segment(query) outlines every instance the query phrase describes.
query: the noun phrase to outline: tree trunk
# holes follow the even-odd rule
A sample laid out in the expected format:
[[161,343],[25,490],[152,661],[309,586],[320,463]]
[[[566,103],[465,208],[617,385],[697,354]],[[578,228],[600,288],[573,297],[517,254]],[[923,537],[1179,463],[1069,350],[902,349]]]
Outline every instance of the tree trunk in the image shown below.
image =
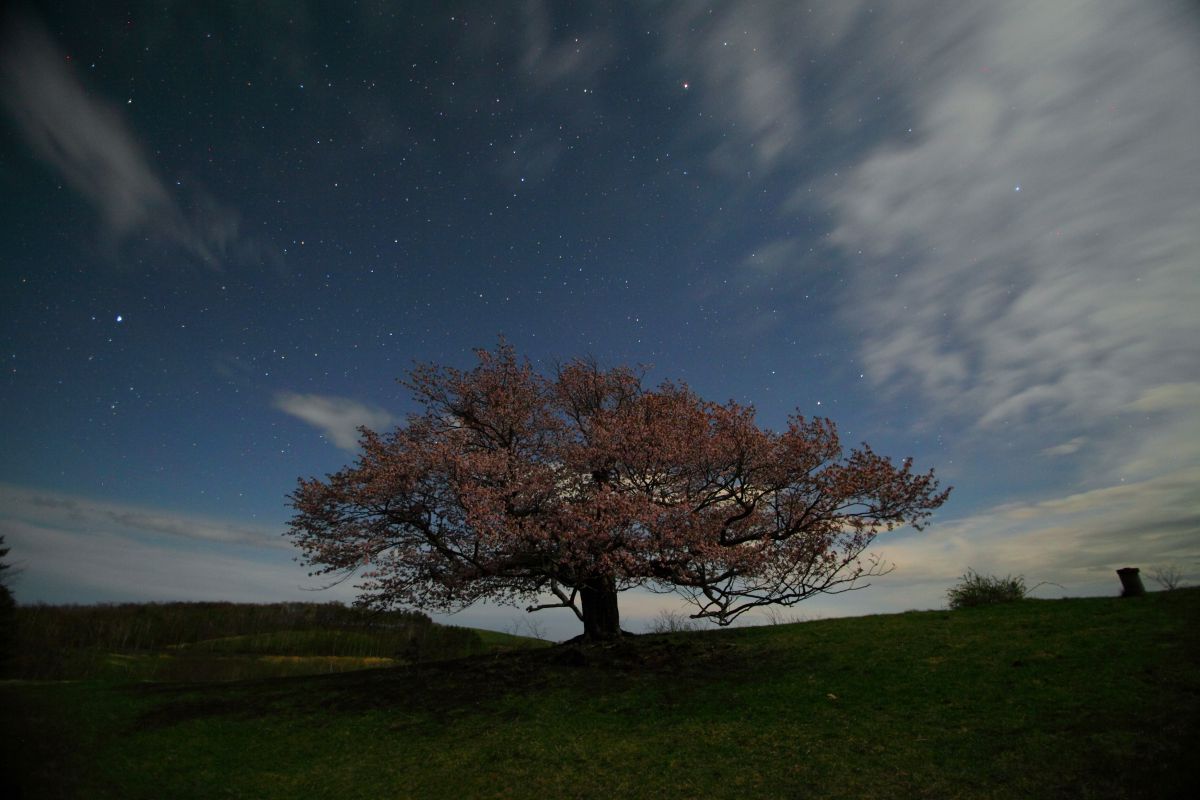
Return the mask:
[[583,639],[588,640],[599,640],[616,638],[621,635],[616,585],[615,577],[609,576],[597,576],[587,580],[580,588],[584,629]]

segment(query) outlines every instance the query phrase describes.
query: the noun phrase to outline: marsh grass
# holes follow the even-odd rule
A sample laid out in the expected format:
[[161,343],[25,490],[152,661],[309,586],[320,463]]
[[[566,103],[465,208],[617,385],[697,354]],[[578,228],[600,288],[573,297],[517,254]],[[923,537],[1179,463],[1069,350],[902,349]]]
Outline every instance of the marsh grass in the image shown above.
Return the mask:
[[1132,599],[1032,600],[959,612],[921,612],[741,629],[643,636],[604,646],[564,646],[349,673],[220,684],[22,683],[2,687],[19,780],[29,796],[319,798],[562,797],[585,798],[782,797],[1109,798],[1191,796],[1200,709],[1200,590],[1187,589]]

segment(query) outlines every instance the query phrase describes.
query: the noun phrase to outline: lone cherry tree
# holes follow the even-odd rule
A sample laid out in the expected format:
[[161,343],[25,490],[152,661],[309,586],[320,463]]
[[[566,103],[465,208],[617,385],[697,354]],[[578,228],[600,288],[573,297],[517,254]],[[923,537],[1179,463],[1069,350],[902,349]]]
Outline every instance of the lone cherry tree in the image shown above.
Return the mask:
[[635,586],[682,593],[697,606],[693,616],[727,624],[749,609],[770,604],[792,605],[814,594],[846,591],[889,568],[866,551],[878,533],[906,524],[918,528],[947,498],[931,471],[922,475],[875,453],[867,446],[844,452],[832,420],[793,416],[781,432],[759,428],[752,407],[704,401],[682,383],[645,388],[640,371],[575,359],[543,377],[502,341],[495,351],[477,350],[478,365],[468,371],[430,365],[416,367],[406,382],[423,410],[388,434],[361,428],[361,454],[356,463],[324,479],[302,479],[288,499],[295,511],[288,532],[315,576],[360,577],[360,605],[455,610],[485,597],[537,609],[569,607],[583,623],[585,640],[620,636],[618,592]]

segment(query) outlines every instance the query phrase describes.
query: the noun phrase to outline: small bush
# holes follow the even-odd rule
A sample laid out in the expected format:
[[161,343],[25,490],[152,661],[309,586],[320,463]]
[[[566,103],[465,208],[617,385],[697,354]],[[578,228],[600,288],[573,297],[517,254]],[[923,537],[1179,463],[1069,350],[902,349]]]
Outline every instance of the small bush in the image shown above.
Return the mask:
[[648,632],[654,634],[674,633],[698,630],[700,626],[693,620],[688,617],[685,613],[673,610],[663,610],[648,624]]
[[958,584],[946,591],[951,610],[1016,601],[1024,598],[1027,591],[1023,576],[1006,576],[1002,578],[997,576],[982,575],[970,569],[963,575]]
[[1152,578],[1163,590],[1172,591],[1185,585],[1183,569],[1177,564],[1169,564],[1157,566],[1153,568]]

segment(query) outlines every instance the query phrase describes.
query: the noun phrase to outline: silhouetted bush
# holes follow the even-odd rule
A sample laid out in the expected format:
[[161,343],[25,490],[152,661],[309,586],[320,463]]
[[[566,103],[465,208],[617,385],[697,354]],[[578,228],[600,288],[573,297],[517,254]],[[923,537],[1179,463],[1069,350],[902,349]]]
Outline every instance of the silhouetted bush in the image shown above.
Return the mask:
[[0,670],[6,667],[10,662],[15,653],[16,627],[16,613],[15,602],[8,587],[0,583]]
[[957,609],[1017,601],[1024,598],[1027,591],[1023,576],[1010,576],[1001,577],[989,575],[982,575],[970,569],[962,576],[959,583],[947,590],[950,609]]
[[700,626],[685,613],[674,610],[661,610],[655,619],[650,622],[648,629],[649,633],[657,634],[683,632],[699,630]]
[[11,565],[7,563],[5,558],[11,549],[4,546],[4,537],[0,535],[0,669],[4,668],[9,662],[15,652],[16,620],[16,604],[8,585]]
[[1183,586],[1185,582],[1183,569],[1179,564],[1171,564],[1161,565],[1153,567],[1152,579],[1164,590],[1169,591],[1173,591]]

